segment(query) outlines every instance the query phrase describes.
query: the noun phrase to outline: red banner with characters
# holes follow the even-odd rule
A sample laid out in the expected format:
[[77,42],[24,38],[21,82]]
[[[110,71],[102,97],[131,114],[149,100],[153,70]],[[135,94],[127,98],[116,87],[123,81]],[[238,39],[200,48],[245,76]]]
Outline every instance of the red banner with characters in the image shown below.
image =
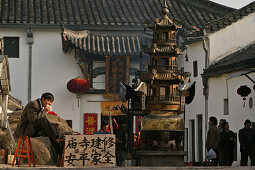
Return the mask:
[[93,132],[97,132],[97,114],[91,114],[85,113],[84,116],[84,135],[91,135],[95,133]]

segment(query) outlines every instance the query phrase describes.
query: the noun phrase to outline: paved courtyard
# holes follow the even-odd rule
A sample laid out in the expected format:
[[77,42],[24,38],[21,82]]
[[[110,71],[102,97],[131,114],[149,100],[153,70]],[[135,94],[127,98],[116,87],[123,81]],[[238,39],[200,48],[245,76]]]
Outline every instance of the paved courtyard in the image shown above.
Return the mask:
[[242,167],[215,167],[211,166],[205,167],[192,166],[180,167],[143,167],[139,166],[133,167],[127,167],[103,168],[95,167],[97,168],[85,167],[67,168],[63,167],[49,166],[44,166],[42,165],[34,167],[36,168],[31,168],[27,166],[29,165],[25,165],[18,167],[17,166],[13,167],[11,165],[5,164],[0,164],[0,169],[3,170],[21,169],[25,170],[32,169],[37,170],[52,169],[56,169],[60,170],[63,169],[65,170],[70,169],[72,170],[77,169],[96,170],[94,169],[107,170],[113,169],[116,170],[122,170],[126,169],[131,170],[147,170],[145,169],[152,170],[158,170],[156,169],[165,170],[185,170],[190,169],[197,170],[195,169],[202,170],[211,170],[215,169],[220,170],[222,169],[227,170],[255,170],[255,167],[250,166]]

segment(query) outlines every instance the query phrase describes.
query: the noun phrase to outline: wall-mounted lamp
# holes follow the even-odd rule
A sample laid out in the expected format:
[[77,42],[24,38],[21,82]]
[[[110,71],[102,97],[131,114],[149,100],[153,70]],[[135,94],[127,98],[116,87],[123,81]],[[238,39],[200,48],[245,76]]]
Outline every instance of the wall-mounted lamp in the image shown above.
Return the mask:
[[185,62],[189,62],[189,55],[187,53],[185,57]]

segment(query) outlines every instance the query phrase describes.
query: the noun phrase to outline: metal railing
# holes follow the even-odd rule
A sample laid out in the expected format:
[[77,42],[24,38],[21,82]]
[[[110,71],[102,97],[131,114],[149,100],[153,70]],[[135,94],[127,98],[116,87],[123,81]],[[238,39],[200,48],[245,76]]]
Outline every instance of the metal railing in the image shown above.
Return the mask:
[[178,42],[176,40],[170,39],[154,39],[153,38],[152,43],[172,43],[176,44]]
[[180,102],[180,98],[181,100],[180,96],[171,96],[167,95],[163,96],[162,95],[160,96],[147,96],[146,100],[147,98],[147,101],[155,102],[157,101],[161,101],[176,102]]
[[148,67],[148,71],[150,71],[150,72],[154,69],[155,69],[159,72],[164,72],[168,71],[169,72],[174,72],[172,71],[178,70],[178,65],[149,65]]

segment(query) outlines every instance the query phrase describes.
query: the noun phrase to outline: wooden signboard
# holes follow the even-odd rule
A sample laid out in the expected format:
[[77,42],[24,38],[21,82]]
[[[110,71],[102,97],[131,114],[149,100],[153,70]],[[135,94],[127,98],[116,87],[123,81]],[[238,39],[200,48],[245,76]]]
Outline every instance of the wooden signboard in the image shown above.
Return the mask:
[[118,110],[115,109],[117,105],[120,107],[122,106],[122,103],[127,109],[127,106],[128,102],[124,103],[116,101],[101,101],[101,110],[102,116],[109,116],[109,113],[110,111],[112,116],[121,115],[126,115],[122,113],[121,110],[118,109]]
[[120,82],[123,84],[127,84],[129,83],[130,73],[130,57],[128,56],[122,57],[124,56],[106,56],[106,61],[105,80],[105,92],[104,97],[107,98],[117,100],[119,100],[119,94]]
[[116,166],[115,145],[115,135],[107,134],[99,134],[97,135],[66,135],[65,138],[65,145],[64,162],[64,166],[67,167],[85,167],[83,166],[90,167],[114,167]]

